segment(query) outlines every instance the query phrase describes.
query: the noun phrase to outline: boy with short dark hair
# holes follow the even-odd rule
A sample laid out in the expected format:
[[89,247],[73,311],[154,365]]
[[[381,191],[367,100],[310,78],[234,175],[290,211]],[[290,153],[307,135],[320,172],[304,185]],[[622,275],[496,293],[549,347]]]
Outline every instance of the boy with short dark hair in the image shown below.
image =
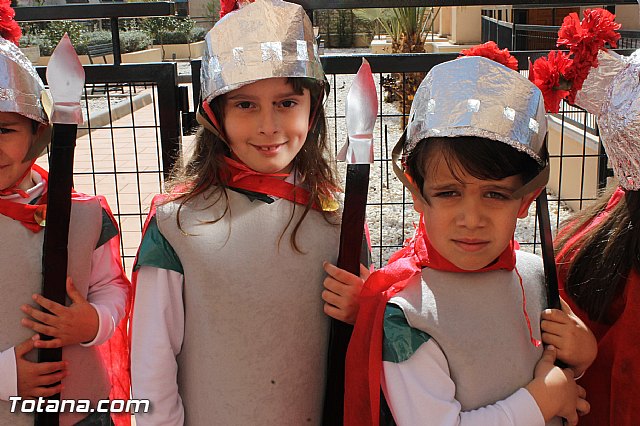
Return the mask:
[[[547,181],[546,121],[541,92],[519,73],[483,57],[465,57],[436,66],[427,74],[414,99],[404,147],[406,176],[396,165],[396,173],[413,195],[415,209],[421,213],[420,224],[411,244],[392,257],[388,266],[370,276],[362,292],[360,310],[347,357],[346,425],[378,425],[380,384],[397,425],[526,425],[561,424],[559,415],[575,425],[579,414],[589,410],[584,391],[573,379],[591,363],[565,359],[574,369],[555,367],[556,349],[541,347],[540,315],[546,306],[544,271],[540,257],[519,251],[514,236],[517,219],[527,217],[529,207]],[[589,333],[581,324],[570,323],[577,327],[585,345],[594,345]]]

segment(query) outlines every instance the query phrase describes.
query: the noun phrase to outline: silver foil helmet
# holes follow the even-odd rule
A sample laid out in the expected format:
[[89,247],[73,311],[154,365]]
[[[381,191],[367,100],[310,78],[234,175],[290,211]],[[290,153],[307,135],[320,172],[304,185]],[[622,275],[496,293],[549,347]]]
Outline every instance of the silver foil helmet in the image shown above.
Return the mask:
[[576,96],[576,104],[584,108],[592,114],[596,115],[599,126],[600,136],[611,166],[622,187],[628,190],[640,190],[640,50],[636,50],[628,59],[611,52],[600,52],[598,57],[599,67],[592,68],[584,83],[583,88]]
[[[44,103],[49,99],[43,83],[30,61],[14,43],[0,37],[0,111],[16,113],[41,123],[48,125],[49,121]],[[38,157],[50,141],[50,131],[44,131],[37,140],[33,143],[28,152],[25,161]]]
[[205,39],[206,47],[202,60],[201,77],[201,99],[206,102],[240,87],[262,79],[277,77],[307,77],[322,81],[326,80],[319,58],[312,25],[303,8],[299,5],[279,0],[257,0],[226,15],[210,30]]
[[47,125],[48,119],[42,104],[42,94],[45,88],[35,69],[31,63],[15,44],[0,37],[0,83],[0,112],[14,112]]
[[420,140],[431,137],[443,137],[474,136],[503,142],[531,156],[542,166],[546,165],[547,157],[545,141],[547,125],[542,94],[538,88],[522,75],[492,60],[478,56],[470,56],[456,59],[433,67],[419,87],[414,98],[410,114],[405,152],[409,152]]

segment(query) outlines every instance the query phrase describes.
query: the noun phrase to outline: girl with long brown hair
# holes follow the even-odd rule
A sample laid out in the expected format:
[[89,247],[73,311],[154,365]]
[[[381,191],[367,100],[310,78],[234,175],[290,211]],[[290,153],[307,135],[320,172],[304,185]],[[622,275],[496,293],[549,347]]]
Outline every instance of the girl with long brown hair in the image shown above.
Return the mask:
[[338,253],[340,226],[338,188],[328,155],[323,101],[327,85],[317,53],[310,21],[300,6],[278,0],[258,0],[224,16],[206,36],[207,50],[202,62],[202,103],[198,118],[203,127],[196,136],[195,152],[169,185],[169,193],[154,201],[136,261],[134,317],[132,323],[132,385],[134,398],[149,399],[153,408],[149,413],[135,415],[138,426],[150,425],[257,424],[321,424],[330,315],[338,319],[349,319],[363,280],[345,272],[349,283],[329,292],[335,297],[323,306],[323,262],[335,262]]

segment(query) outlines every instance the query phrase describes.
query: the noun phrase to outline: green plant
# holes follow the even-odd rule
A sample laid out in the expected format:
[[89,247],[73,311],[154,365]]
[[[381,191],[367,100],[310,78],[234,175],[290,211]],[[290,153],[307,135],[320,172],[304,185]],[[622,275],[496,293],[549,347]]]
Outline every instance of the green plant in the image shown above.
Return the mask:
[[81,43],[87,45],[93,45],[111,43],[112,41],[112,36],[111,31],[101,30],[99,31],[87,32],[82,34],[80,38]]
[[58,42],[61,40],[65,33],[67,33],[73,45],[76,46],[80,41],[80,37],[84,30],[84,26],[78,22],[66,20],[62,20],[58,21],[49,21],[40,34],[41,38],[44,38],[50,41],[53,46],[57,46]]
[[164,44],[163,36],[167,33],[182,33],[186,35],[190,34],[195,26],[195,21],[189,18],[177,17],[155,17],[146,19],[140,22],[140,28],[148,33],[156,44]]
[[205,6],[206,10],[206,17],[214,24],[219,20],[220,8],[220,1],[218,0],[209,0],[211,1],[207,2]]
[[[360,10],[356,12],[359,17],[377,22],[392,39],[392,53],[420,53],[424,52],[425,39],[439,13],[440,8],[426,7],[404,7],[406,8]],[[426,73],[411,73],[399,74],[393,73],[390,77],[385,79],[383,86],[385,90],[385,100],[392,102],[397,102],[405,116],[410,110],[413,98],[417,89]]]
[[196,42],[204,40],[206,35],[208,31],[204,28],[197,26],[196,25],[191,32],[191,42]]
[[20,47],[39,46],[40,50],[40,54],[43,56],[49,56],[53,50],[55,46],[49,40],[34,34],[24,34],[20,40]]
[[364,9],[355,11],[356,15],[362,19],[366,19],[373,22],[377,22],[392,39],[393,46],[392,50],[396,53],[407,53],[424,52],[424,44],[427,33],[432,28],[433,24],[439,13],[440,8],[426,7],[407,7],[403,8],[383,9]]
[[33,34],[23,33],[23,34],[19,41],[19,47],[24,48],[22,47],[36,46],[40,46],[42,42],[40,38],[37,35]]
[[200,27],[193,27],[190,32],[172,31],[162,31],[158,33],[157,38],[157,42],[160,44],[185,44],[203,40],[206,34],[206,30]]
[[127,31],[120,34],[121,53],[128,53],[147,49],[152,43],[152,39],[146,32],[138,30],[131,31]]

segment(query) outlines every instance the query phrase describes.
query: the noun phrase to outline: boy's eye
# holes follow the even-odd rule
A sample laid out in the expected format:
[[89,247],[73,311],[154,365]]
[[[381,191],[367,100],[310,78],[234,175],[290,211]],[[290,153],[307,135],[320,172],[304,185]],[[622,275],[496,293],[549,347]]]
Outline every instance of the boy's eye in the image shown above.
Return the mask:
[[503,200],[510,199],[510,197],[508,194],[492,191],[486,194],[487,197],[490,198],[494,199]]
[[236,107],[240,108],[241,109],[247,109],[251,108],[252,105],[251,102],[247,101],[244,101],[236,103]]
[[293,100],[285,100],[281,102],[281,106],[285,108],[290,108],[296,105],[297,103]]
[[10,133],[15,131],[12,129],[0,127],[0,134],[5,134]]
[[436,197],[447,198],[455,196],[459,194],[455,191],[440,191],[438,192],[437,192],[432,196]]

